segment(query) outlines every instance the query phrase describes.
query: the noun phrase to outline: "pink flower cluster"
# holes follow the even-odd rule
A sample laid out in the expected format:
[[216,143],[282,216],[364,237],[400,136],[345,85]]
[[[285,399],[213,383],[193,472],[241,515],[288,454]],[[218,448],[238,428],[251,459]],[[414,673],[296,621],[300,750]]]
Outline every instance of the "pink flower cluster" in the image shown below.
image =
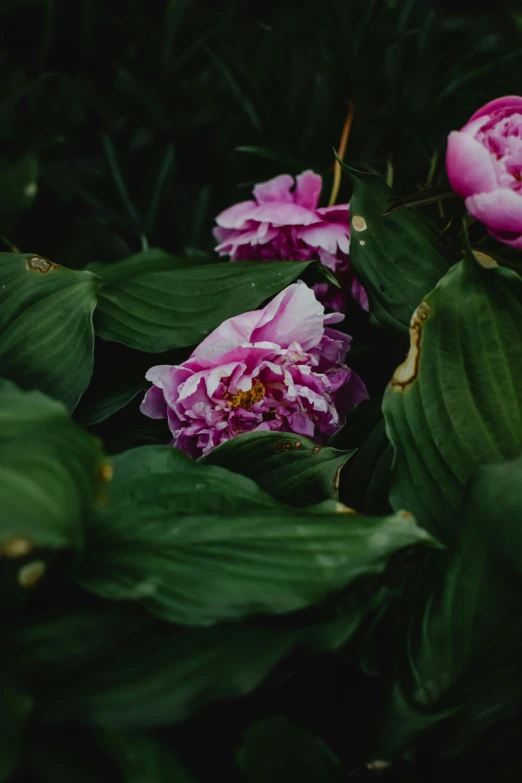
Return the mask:
[[364,289],[351,273],[349,261],[349,204],[318,208],[322,184],[322,177],[309,170],[297,176],[294,190],[294,180],[290,175],[284,174],[255,186],[253,190],[254,199],[238,203],[219,214],[216,219],[217,225],[214,234],[219,243],[215,250],[222,255],[229,255],[233,261],[242,260],[272,261],[277,260],[306,260],[317,259],[337,276],[342,288],[320,283],[315,288],[316,294],[328,308],[344,312],[346,296],[351,296],[363,309],[368,310],[368,299]]
[[507,96],[490,102],[476,112],[462,129],[449,134],[446,161],[447,173],[453,189],[463,198],[470,214],[486,225],[490,234],[500,241],[517,248],[522,248],[522,96]]
[[146,395],[141,407],[142,412],[154,419],[167,418],[173,437],[172,444],[194,457],[198,457],[224,441],[242,433],[257,431],[295,432],[321,443],[342,425],[346,411],[368,396],[362,380],[342,362],[351,342],[351,337],[328,327],[344,318],[339,314],[325,315],[323,307],[304,283],[298,282],[287,287],[263,309],[245,313],[224,322],[197,347],[188,360],[177,366],[162,365],[151,368],[145,377],[154,384]]

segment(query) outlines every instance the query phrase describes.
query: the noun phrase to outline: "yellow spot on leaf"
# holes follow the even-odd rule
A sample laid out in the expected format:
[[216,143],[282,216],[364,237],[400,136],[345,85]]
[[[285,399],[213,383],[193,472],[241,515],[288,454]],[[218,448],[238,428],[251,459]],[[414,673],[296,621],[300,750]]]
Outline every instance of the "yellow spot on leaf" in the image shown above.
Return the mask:
[[430,315],[430,309],[426,302],[422,302],[413,314],[410,324],[410,346],[408,354],[404,362],[398,366],[390,382],[390,387],[395,390],[404,391],[414,382],[417,377],[419,368],[421,340],[422,336],[422,330],[424,323]]
[[59,265],[56,264],[40,256],[34,255],[26,258],[26,268],[30,271],[36,271],[42,274],[59,269]]
[[482,267],[487,268],[497,267],[498,265],[496,260],[490,256],[480,251],[473,250],[473,253],[476,259]]
[[22,567],[18,574],[18,581],[21,586],[26,588],[30,588],[40,580],[46,571],[46,564],[42,561],[35,561]]
[[12,538],[4,544],[0,546],[0,556],[8,558],[18,558],[27,555],[32,550],[33,546],[31,542],[27,539],[21,538]]
[[352,219],[352,227],[357,231],[363,231],[367,229],[367,225],[365,219],[361,216],[354,216]]

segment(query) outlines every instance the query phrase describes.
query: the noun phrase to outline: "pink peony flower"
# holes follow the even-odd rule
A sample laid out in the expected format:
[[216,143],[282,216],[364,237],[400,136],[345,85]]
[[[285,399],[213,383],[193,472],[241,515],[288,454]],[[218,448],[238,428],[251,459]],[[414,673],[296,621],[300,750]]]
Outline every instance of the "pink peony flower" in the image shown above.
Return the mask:
[[311,438],[320,444],[342,426],[346,411],[368,396],[362,380],[342,362],[352,338],[326,326],[344,319],[340,314],[325,315],[323,307],[304,283],[299,282],[289,286],[261,310],[248,312],[225,321],[196,348],[188,360],[177,366],[162,365],[151,368],[145,377],[154,384],[146,394],[141,407],[143,414],[155,419],[166,418],[174,438],[172,444],[195,458],[223,442],[241,433],[256,431],[294,432]]
[[452,188],[463,198],[470,214],[485,225],[492,236],[513,247],[522,248],[522,96],[508,96],[491,101],[474,114],[466,125],[459,131],[454,131],[449,135],[446,159],[447,172]]
[[326,306],[337,311],[344,311],[347,292],[363,309],[368,310],[368,299],[365,291],[352,274],[349,263],[349,204],[318,208],[322,184],[322,177],[309,170],[297,176],[295,190],[291,191],[295,180],[289,175],[285,174],[256,185],[253,190],[254,199],[238,203],[219,214],[216,219],[218,227],[214,229],[214,235],[219,243],[215,250],[221,255],[229,255],[232,261],[243,260],[271,261],[276,260],[310,260],[318,258],[322,264],[334,272],[342,286],[341,290],[327,284],[319,284],[315,287],[316,293]]

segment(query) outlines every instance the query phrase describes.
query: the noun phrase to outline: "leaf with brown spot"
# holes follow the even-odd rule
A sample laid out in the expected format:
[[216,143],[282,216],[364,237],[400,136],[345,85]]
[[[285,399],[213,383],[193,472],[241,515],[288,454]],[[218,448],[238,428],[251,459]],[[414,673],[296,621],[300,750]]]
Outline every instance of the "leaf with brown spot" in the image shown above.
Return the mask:
[[394,446],[395,454],[391,501],[394,508],[409,508],[424,527],[436,535],[446,537],[454,535],[464,486],[478,466],[516,457],[522,449],[522,277],[500,266],[485,266],[475,259],[468,250],[466,258],[451,269],[425,300],[428,317],[413,332],[415,366],[412,370],[415,382],[398,385],[396,375],[386,392],[383,406],[388,434]]

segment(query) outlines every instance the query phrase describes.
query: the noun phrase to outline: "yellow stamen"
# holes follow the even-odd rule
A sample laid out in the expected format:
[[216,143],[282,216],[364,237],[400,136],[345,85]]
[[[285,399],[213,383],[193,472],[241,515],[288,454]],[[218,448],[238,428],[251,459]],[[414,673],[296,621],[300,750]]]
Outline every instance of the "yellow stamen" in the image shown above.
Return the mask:
[[234,395],[229,395],[228,399],[232,408],[236,408],[240,407],[246,409],[255,403],[261,401],[265,395],[265,389],[262,383],[258,380],[256,380],[249,391],[241,391]]
[[[354,112],[354,104],[351,98],[348,102],[348,112],[341,137],[338,152],[338,156],[341,161],[344,160],[344,157],[348,141],[352,124]],[[333,206],[336,201],[340,187],[341,179],[341,166],[338,159],[336,160],[334,166],[334,177],[332,189],[328,205]]]

